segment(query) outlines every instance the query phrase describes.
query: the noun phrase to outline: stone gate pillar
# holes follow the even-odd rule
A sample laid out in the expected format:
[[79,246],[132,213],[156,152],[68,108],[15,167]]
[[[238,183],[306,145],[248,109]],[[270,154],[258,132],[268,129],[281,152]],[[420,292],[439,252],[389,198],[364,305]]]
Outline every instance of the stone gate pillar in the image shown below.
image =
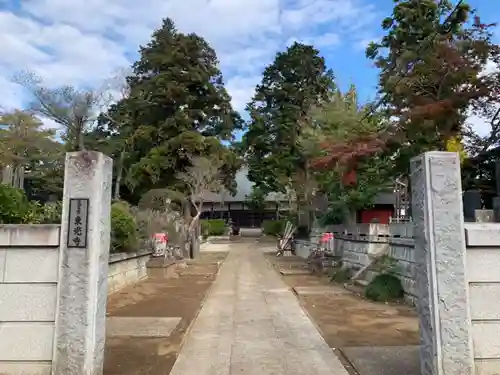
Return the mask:
[[415,252],[417,267],[416,277],[418,298],[417,307],[419,316],[421,343],[420,355],[422,375],[473,375],[474,371],[467,285],[465,270],[466,249],[464,227],[459,155],[449,152],[428,152],[413,159],[411,163],[412,210],[414,226]]
[[112,171],[112,160],[102,153],[91,151],[66,153],[60,247],[60,266],[58,299],[52,375],[102,375],[104,352],[108,265],[110,242],[110,218]]

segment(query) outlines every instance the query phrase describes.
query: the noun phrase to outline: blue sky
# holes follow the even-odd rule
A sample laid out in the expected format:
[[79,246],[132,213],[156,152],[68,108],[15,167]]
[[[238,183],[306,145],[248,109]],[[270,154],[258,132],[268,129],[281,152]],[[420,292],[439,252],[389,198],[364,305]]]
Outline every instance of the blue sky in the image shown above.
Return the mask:
[[[198,33],[206,38],[217,51],[228,90],[237,109],[242,110],[249,99],[264,67],[272,62],[276,52],[283,50],[294,40],[313,44],[318,48],[337,77],[339,85],[345,89],[353,82],[358,88],[361,101],[374,99],[378,72],[365,57],[364,48],[368,42],[381,36],[380,22],[392,12],[393,0],[175,0],[74,0],[70,1],[48,0],[0,0],[0,43],[2,50],[0,57],[0,106],[6,108],[23,107],[26,103],[26,94],[8,79],[18,70],[27,69],[33,71],[43,78],[46,85],[55,87],[64,84],[89,87],[101,87],[136,59],[138,46],[147,42],[153,30],[159,26],[163,17],[171,17],[181,31]],[[470,5],[477,7],[485,22],[496,22],[495,16],[500,14],[500,3],[492,0],[469,0]]]

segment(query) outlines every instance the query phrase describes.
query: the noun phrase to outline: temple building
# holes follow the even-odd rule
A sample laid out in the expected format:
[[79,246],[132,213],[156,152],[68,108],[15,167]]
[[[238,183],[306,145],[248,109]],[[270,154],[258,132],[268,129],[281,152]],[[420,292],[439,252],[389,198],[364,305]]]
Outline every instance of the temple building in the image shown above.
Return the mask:
[[220,194],[208,193],[204,195],[203,211],[201,219],[231,219],[234,223],[240,227],[247,227],[252,228],[261,226],[263,220],[279,219],[280,215],[287,211],[289,205],[287,197],[284,194],[274,193],[269,194],[266,198],[266,203],[264,209],[259,210],[253,209],[249,203],[249,197],[252,191],[252,182],[249,181],[247,176],[248,171],[245,167],[236,174],[237,191],[235,197],[227,193]]
[[[249,181],[247,176],[248,170],[245,167],[236,174],[237,192],[235,196],[231,196],[228,192],[222,194],[206,193],[204,196],[203,211],[201,217],[203,219],[229,219],[239,227],[248,228],[252,228],[261,227],[262,221],[269,220],[278,219],[288,212],[289,208],[289,203],[288,198],[285,194],[277,193],[271,193],[266,198],[266,203],[264,209],[258,210],[254,209],[249,202],[249,197],[252,191],[252,182]],[[388,224],[395,215],[396,209],[396,195],[391,192],[378,194],[372,207],[354,213],[351,222],[364,223],[374,222]],[[319,212],[321,209],[321,199],[317,199],[319,200],[314,204]]]

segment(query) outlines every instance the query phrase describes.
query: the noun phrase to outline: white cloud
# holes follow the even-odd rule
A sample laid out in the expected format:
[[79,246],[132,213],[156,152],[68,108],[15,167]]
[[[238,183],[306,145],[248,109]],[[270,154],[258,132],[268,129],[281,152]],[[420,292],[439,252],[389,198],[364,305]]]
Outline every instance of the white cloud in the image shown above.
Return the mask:
[[19,108],[22,107],[23,97],[21,88],[17,85],[11,82],[4,76],[0,75],[0,110],[5,109]]
[[164,17],[171,17],[182,32],[195,32],[206,38],[217,51],[229,91],[236,109],[242,110],[249,99],[264,67],[272,62],[273,57],[292,38],[313,44],[319,48],[331,48],[339,46],[341,42],[353,43],[357,40],[355,31],[373,21],[374,12],[366,0],[155,0],[145,0],[140,2],[133,0],[14,0],[20,4],[17,11],[11,11],[4,5],[0,11],[0,44],[3,50],[0,59],[0,106],[19,107],[26,101],[18,88],[7,80],[16,71],[27,69],[39,74],[50,87],[68,83],[79,86],[98,86],[118,68],[127,66],[135,59],[139,44],[146,44],[153,30],[158,27]]
[[366,38],[364,38],[358,41],[354,44],[354,48],[355,50],[364,52],[370,43],[378,41],[378,38],[370,37]]
[[[481,136],[488,136],[492,129],[491,123],[493,119],[491,118],[486,118],[483,116],[479,116],[471,113],[470,110],[469,115],[467,122],[477,134]],[[491,74],[498,70],[497,65],[493,61],[489,60],[486,65],[484,69],[483,74],[488,75],[486,74]],[[500,106],[496,106],[499,110]]]
[[313,45],[317,48],[326,49],[339,45],[341,42],[341,38],[339,34],[330,32],[324,34],[312,36],[294,37],[289,38],[286,45],[290,45],[296,42]]
[[229,80],[226,85],[227,90],[231,93],[233,106],[238,109],[244,109],[246,104],[253,95],[255,87],[259,82],[261,77],[257,75],[255,76],[249,76],[245,77],[241,76],[237,76]]

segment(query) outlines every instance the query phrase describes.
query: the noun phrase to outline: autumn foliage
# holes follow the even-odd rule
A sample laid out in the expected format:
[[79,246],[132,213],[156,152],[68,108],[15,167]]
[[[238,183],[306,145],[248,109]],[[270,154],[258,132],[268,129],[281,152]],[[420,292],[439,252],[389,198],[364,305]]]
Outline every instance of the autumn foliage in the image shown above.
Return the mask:
[[[460,3],[444,0],[437,2],[429,0],[396,0],[392,14],[381,23],[386,35],[377,43],[373,43],[366,49],[367,57],[373,60],[380,70],[379,93],[383,98],[383,104],[386,114],[393,124],[388,145],[393,155],[397,173],[407,174],[410,159],[423,152],[433,150],[446,150],[449,139],[469,137],[468,117],[473,114],[486,119],[491,118],[500,99],[500,74],[495,68],[500,64],[500,49],[492,40],[492,24],[484,24],[466,2]],[[491,137],[498,139],[499,132]]]
[[311,161],[311,167],[318,169],[324,169],[336,167],[342,167],[348,169],[354,169],[358,163],[362,158],[367,157],[379,152],[383,149],[385,143],[383,139],[378,137],[378,135],[365,135],[342,141],[337,140],[335,141],[322,141],[319,145],[322,151],[322,155],[315,158]]
[[421,132],[435,134],[442,147],[449,138],[461,133],[464,123],[466,110],[471,106],[484,109],[493,101],[498,102],[499,87],[498,74],[481,74],[488,58],[498,59],[499,53],[497,46],[491,45],[488,39],[488,30],[491,25],[482,24],[476,16],[473,26],[458,35],[445,34],[437,37],[429,48],[429,53],[423,55],[412,63],[412,68],[408,71],[395,91],[398,104],[394,107],[391,115],[399,117],[399,125],[402,130],[417,126]]

